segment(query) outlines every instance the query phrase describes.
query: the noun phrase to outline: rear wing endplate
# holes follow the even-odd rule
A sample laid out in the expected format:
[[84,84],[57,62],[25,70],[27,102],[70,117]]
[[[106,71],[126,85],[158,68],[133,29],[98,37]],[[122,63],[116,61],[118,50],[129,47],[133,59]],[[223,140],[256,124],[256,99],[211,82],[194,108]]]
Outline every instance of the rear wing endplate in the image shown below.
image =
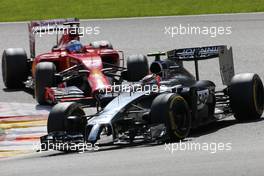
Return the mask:
[[201,47],[191,48],[175,49],[167,52],[168,59],[170,59],[180,61],[194,61],[195,63],[196,79],[199,80],[198,61],[201,60],[216,58],[218,57],[219,59],[220,72],[221,76],[222,82],[225,85],[230,85],[231,80],[235,73],[234,69],[233,58],[232,47],[228,48],[227,47],[226,45],[220,45],[218,46],[211,46]]
[[[79,19],[75,18],[68,18],[66,19],[58,19],[46,20],[32,21],[29,23],[28,24],[29,38],[30,56],[31,58],[35,58],[35,34],[44,30],[50,30],[58,28],[58,26],[60,26],[66,23],[72,23],[79,22]],[[48,27],[48,29],[45,29],[45,27]]]

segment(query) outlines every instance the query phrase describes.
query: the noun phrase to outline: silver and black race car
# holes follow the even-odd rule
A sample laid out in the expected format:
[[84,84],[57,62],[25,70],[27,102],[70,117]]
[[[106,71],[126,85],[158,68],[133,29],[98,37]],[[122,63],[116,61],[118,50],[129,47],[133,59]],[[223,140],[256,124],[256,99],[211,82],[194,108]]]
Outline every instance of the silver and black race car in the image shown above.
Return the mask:
[[[114,87],[110,92],[102,92],[100,98],[98,98],[98,104],[105,98],[113,97],[108,104],[100,107],[96,113],[92,114],[87,113],[86,106],[78,103],[60,103],[53,107],[49,115],[47,127],[48,134],[41,137],[41,142],[46,148],[53,144],[75,144],[87,142],[92,144],[99,143],[106,138],[110,138],[113,143],[128,142],[134,142],[138,140],[149,141],[178,141],[187,137],[191,129],[197,128],[201,126],[233,115],[239,121],[256,120],[260,118],[263,112],[264,104],[264,93],[262,81],[258,75],[253,73],[244,73],[235,75],[233,63],[232,47],[222,46],[212,46],[192,48],[175,49],[164,53],[155,53],[147,55],[156,59],[148,66],[147,57],[140,55],[134,57],[135,63],[141,63],[141,65],[133,65],[139,69],[135,74],[135,82],[122,82],[121,87],[116,92]],[[216,90],[216,86],[212,81],[206,80],[199,80],[198,60],[219,58],[220,71],[223,84],[225,88],[221,90]],[[195,77],[182,66],[184,61],[194,61],[195,65]],[[145,76],[146,70],[148,67],[150,73]],[[122,77],[128,76],[123,72]]]

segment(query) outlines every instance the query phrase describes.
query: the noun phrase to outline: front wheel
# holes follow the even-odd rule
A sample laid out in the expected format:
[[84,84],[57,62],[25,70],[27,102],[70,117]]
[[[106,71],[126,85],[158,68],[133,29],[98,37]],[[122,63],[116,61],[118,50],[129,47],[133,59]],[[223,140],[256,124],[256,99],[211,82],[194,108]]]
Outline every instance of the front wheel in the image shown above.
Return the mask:
[[85,113],[81,107],[81,105],[77,103],[67,102],[63,102],[65,103],[60,103],[55,105],[52,109],[50,113],[48,118],[47,129],[48,133],[55,132],[66,132],[64,131],[71,132],[82,132],[84,127],[84,126],[80,124],[85,123],[85,121],[81,121],[80,117],[85,115]]
[[231,84],[229,88],[231,108],[233,112],[236,119],[241,121],[246,120],[255,120],[260,118],[263,112],[264,102],[264,95],[263,84],[260,78],[257,74],[251,73],[242,73],[244,74],[239,74],[234,76],[231,81]]
[[55,80],[56,66],[51,62],[41,62],[36,65],[35,79],[35,95],[37,102],[41,105],[47,104],[45,96],[45,91],[46,87],[50,87],[55,86],[56,78]]
[[178,141],[183,139],[188,136],[189,132],[191,128],[191,117],[189,108],[187,103],[183,97],[179,95],[171,93],[166,93],[168,94],[162,94],[158,96],[154,99],[152,104],[151,107],[150,115],[151,119],[151,123],[155,124],[160,123],[164,123],[169,137],[170,141]]

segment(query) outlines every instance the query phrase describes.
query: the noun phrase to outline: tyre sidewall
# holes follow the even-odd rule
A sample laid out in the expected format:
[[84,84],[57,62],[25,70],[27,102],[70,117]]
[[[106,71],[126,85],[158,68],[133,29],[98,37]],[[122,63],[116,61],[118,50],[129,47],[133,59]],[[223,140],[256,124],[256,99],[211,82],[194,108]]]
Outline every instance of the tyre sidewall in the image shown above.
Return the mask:
[[55,86],[55,78],[56,68],[55,64],[54,64],[50,62],[41,62],[36,65],[35,81],[35,95],[36,99],[39,104],[47,104],[46,100],[45,99],[45,88]]
[[25,50],[21,48],[10,48],[5,50],[4,51],[2,57],[2,75],[3,81],[6,87],[9,88],[22,88],[25,86],[24,83],[27,79],[29,75],[29,70],[28,66],[27,57]]
[[[162,94],[155,98],[152,104],[151,109],[151,122],[154,123],[164,123],[165,125],[171,141],[177,141],[185,138],[189,133],[191,126],[191,117],[188,105],[184,98],[176,94],[170,93],[168,94]],[[177,130],[177,125],[175,121],[175,111],[173,111],[172,106],[180,106],[181,109],[178,111],[182,111],[179,113],[185,113],[187,122],[188,124],[188,128],[183,132],[179,132],[181,131]]]
[[81,105],[77,103],[71,102],[67,102],[63,103],[60,103],[54,106],[51,111],[48,118],[47,129],[48,133],[66,131],[67,123],[67,117],[72,116],[80,116],[85,115],[84,111],[80,108]]
[[253,74],[247,73],[249,74],[242,74],[236,75],[232,78],[231,82],[230,91],[230,98],[231,108],[233,112],[236,119],[241,120],[254,120],[260,118],[262,114],[263,110],[263,100],[262,102],[262,106],[257,104],[257,97],[261,95],[257,95],[258,92],[256,92],[257,88],[258,88],[262,89],[262,95],[263,97],[263,85],[261,80],[257,74]]
[[132,81],[133,82],[141,80],[144,77],[149,73],[148,63],[147,58],[146,56],[139,54],[141,55],[132,55],[127,58],[127,75],[128,81]]

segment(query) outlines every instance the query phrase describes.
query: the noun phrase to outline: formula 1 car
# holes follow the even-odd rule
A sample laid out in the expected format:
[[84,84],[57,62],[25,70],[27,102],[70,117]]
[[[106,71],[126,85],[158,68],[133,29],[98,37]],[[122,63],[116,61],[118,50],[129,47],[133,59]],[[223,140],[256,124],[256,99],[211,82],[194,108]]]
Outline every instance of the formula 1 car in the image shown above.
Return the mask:
[[[187,137],[191,129],[197,128],[201,126],[224,118],[233,115],[238,121],[253,120],[259,119],[263,113],[264,101],[264,93],[262,81],[258,75],[253,73],[244,73],[235,75],[233,61],[232,48],[227,48],[227,46],[206,46],[208,47],[188,48],[171,50],[166,53],[155,53],[147,55],[154,56],[155,60],[150,66],[151,73],[135,84],[129,83],[122,83],[127,89],[120,89],[117,95],[106,107],[94,114],[86,114],[85,106],[77,103],[60,103],[54,106],[49,115],[47,127],[48,134],[41,137],[41,143],[45,146],[43,149],[51,148],[56,144],[68,145],[82,143],[87,143],[96,144],[110,136],[114,143],[127,142],[132,142],[137,140],[150,141],[178,141]],[[215,90],[216,86],[212,81],[206,80],[199,80],[198,60],[219,58],[220,70],[223,84],[225,88],[221,90]],[[195,61],[195,76],[189,73],[183,66],[183,61]],[[166,54],[168,58],[162,59],[161,56]]]
[[[30,59],[23,48],[11,48],[4,50],[2,58],[2,75],[4,83],[6,87],[15,89],[23,87],[28,87],[34,89],[36,101],[40,104],[54,104],[58,102],[73,101],[85,101],[92,105],[97,104],[95,100],[99,90],[103,91],[111,86],[115,82],[120,82],[120,74],[126,74],[128,79],[132,80],[141,78],[148,74],[147,70],[142,70],[143,75],[133,75],[136,68],[132,65],[136,63],[146,68],[146,61],[142,60],[142,56],[132,56],[128,58],[127,69],[124,68],[123,52],[114,49],[110,42],[106,41],[96,41],[84,46],[80,43],[80,39],[79,20],[75,18],[61,19],[38,21],[33,21],[28,24],[30,49]],[[35,35],[41,33],[50,32],[54,31],[57,35],[57,44],[52,48],[50,52],[35,56]],[[61,30],[62,35],[59,41],[58,38]],[[138,57],[138,59],[132,59]]]

